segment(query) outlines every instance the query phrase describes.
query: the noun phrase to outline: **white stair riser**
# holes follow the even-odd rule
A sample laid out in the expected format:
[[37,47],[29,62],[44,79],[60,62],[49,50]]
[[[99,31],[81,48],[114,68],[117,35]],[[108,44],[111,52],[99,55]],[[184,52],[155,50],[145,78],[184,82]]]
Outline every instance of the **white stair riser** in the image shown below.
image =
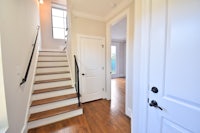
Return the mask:
[[36,72],[38,73],[49,72],[56,72],[65,71],[69,71],[69,67],[59,67],[57,68],[37,68]]
[[41,60],[44,61],[57,61],[60,60],[58,61],[63,60],[67,60],[67,57],[39,57],[38,60],[41,61]]
[[76,92],[74,88],[70,89],[68,89],[57,91],[49,92],[38,94],[36,94],[32,95],[32,99],[31,97],[32,101],[34,100],[38,100],[52,97],[63,95],[71,94],[76,93]]
[[53,52],[39,52],[39,55],[66,55],[66,53]]
[[62,114],[51,117],[49,117],[47,118],[34,121],[28,123],[28,129],[34,128],[40,126],[45,125],[56,122],[70,118],[73,118],[71,117],[77,116],[83,114],[83,110],[81,109],[77,109],[79,110],[76,110]]
[[35,81],[44,80],[54,79],[63,78],[69,78],[71,76],[70,73],[63,73],[65,74],[60,74],[46,75],[41,75],[35,76]]
[[46,104],[35,106],[31,107],[30,110],[29,114],[31,114],[44,111],[49,110],[56,108],[57,108],[70,105],[74,104],[78,104],[78,99],[76,98],[72,98],[74,99],[70,99],[57,102]]
[[38,62],[37,65],[38,67],[43,66],[59,66],[68,65],[68,62]]
[[44,89],[47,88],[58,87],[63,86],[72,85],[72,81],[70,80],[68,81],[52,82],[48,83],[36,84],[34,86],[34,90]]

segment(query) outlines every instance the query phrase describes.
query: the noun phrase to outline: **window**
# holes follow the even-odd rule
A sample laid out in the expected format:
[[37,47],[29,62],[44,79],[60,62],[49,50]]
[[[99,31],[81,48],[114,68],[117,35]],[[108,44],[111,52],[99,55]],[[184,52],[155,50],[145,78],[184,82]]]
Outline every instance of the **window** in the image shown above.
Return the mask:
[[117,65],[116,60],[117,56],[116,55],[116,50],[117,50],[116,46],[111,46],[111,64],[112,74],[116,74],[117,70],[116,65]]
[[53,38],[56,39],[65,39],[65,37],[67,34],[66,27],[67,29],[67,23],[66,18],[67,14],[66,10],[62,9],[54,8],[53,6],[52,11],[52,22],[53,34]]

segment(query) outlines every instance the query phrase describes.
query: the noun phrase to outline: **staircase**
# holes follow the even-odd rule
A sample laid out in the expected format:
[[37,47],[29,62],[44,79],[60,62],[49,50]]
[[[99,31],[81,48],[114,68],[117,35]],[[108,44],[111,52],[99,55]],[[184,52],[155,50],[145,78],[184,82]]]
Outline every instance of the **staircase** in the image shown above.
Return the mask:
[[83,112],[82,106],[78,107],[78,101],[76,89],[73,87],[71,78],[70,69],[67,60],[66,52],[62,51],[40,51],[37,66],[34,85],[34,88],[31,99],[32,101],[29,112],[30,116],[28,122],[28,129],[30,129],[53,123],[59,121],[76,116],[81,115]]

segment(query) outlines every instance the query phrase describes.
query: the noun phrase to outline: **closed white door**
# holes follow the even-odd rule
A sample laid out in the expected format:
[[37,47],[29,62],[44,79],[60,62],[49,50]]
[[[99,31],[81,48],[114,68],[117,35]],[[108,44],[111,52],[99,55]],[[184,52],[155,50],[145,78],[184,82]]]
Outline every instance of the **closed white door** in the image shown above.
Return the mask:
[[100,37],[80,36],[79,36],[80,56],[80,64],[81,72],[80,70],[81,78],[81,85],[80,83],[81,89],[81,100],[82,102],[86,102],[95,100],[100,99],[103,97],[103,93],[105,86],[105,52],[104,39]]
[[151,0],[151,7],[150,40],[150,49],[149,80],[149,94],[148,117],[148,126],[147,133],[200,133],[200,0]]

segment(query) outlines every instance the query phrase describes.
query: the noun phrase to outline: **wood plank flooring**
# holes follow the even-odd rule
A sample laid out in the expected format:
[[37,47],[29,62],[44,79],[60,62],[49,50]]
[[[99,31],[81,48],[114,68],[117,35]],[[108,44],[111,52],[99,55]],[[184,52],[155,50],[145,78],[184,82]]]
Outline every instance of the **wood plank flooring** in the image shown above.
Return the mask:
[[84,114],[73,118],[62,121],[56,123],[41,127],[30,130],[29,131],[28,133],[129,133],[131,132],[130,125],[130,119],[126,116],[125,115],[125,81],[122,77],[117,79],[113,79],[112,82],[112,96],[111,101],[103,100],[98,100],[93,102],[85,103],[83,104]]

